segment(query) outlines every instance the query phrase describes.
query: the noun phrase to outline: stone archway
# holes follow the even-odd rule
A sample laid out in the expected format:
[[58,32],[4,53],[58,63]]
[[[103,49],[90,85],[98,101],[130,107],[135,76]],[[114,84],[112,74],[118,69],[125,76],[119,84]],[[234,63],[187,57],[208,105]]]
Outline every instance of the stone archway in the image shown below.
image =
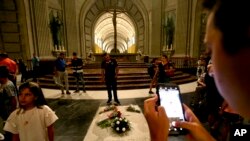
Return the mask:
[[80,35],[81,45],[82,51],[86,54],[89,52],[91,52],[94,45],[94,25],[96,21],[99,17],[103,13],[107,11],[107,9],[114,7],[117,2],[116,8],[126,10],[127,15],[129,16],[134,23],[136,32],[136,44],[137,50],[139,50],[143,53],[148,53],[148,17],[147,13],[143,4],[137,1],[137,3],[136,3],[132,0],[97,0],[95,1],[91,0],[87,0],[82,7],[80,14],[80,18],[79,22],[80,26]]

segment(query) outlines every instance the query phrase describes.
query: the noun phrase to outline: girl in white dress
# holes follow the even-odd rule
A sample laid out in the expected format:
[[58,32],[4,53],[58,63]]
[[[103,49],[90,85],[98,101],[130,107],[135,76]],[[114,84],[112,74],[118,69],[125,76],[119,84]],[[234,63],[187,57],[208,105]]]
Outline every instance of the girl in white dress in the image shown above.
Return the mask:
[[33,82],[27,82],[23,84],[19,87],[19,91],[18,98],[20,104],[20,108],[17,109],[13,112],[11,114],[8,118],[4,127],[4,130],[7,131],[11,132],[13,134],[12,139],[12,141],[53,141],[54,139],[54,128],[53,124],[58,118],[54,112],[45,104],[47,104],[42,91],[38,84],[37,84]]

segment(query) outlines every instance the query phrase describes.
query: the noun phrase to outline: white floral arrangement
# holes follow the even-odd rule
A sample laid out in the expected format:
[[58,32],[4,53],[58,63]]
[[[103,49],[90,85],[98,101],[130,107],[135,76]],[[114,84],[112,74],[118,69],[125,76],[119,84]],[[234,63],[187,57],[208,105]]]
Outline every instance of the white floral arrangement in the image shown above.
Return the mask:
[[130,124],[128,120],[124,117],[116,117],[111,124],[111,126],[114,132],[118,133],[119,134],[125,133],[125,132],[129,131],[131,127],[130,128]]
[[131,129],[130,123],[126,118],[121,116],[123,114],[116,108],[114,108],[112,112],[108,115],[107,114],[107,118],[105,118],[105,119],[98,122],[97,123],[98,126],[102,128],[106,128],[111,127],[115,133],[120,134],[118,135],[123,135],[121,134],[125,133]]

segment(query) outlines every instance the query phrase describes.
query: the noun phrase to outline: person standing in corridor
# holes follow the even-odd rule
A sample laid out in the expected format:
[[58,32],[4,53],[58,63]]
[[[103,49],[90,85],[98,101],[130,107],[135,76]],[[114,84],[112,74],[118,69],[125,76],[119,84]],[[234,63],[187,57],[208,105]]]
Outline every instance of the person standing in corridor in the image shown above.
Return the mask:
[[119,70],[117,61],[115,59],[111,59],[110,55],[106,53],[104,55],[104,59],[101,64],[102,72],[102,82],[105,82],[107,88],[108,94],[108,99],[107,103],[108,105],[111,104],[112,99],[112,95],[111,91],[113,90],[113,92],[115,103],[116,105],[120,105],[120,103],[117,96],[117,78]]

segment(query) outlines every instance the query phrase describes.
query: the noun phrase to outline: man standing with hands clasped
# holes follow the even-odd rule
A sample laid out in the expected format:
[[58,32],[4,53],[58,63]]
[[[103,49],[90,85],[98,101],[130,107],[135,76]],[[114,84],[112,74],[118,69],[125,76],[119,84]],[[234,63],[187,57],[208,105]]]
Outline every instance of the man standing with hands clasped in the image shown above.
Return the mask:
[[114,99],[115,101],[115,105],[120,105],[120,103],[117,96],[117,78],[119,70],[117,62],[115,59],[111,59],[109,54],[105,53],[104,55],[104,59],[101,64],[102,72],[102,82],[106,81],[105,82],[107,88],[108,94],[108,99],[107,103],[108,105],[111,104],[112,99],[112,95],[111,90],[113,90]]
[[77,87],[74,93],[78,93],[79,91],[79,81],[81,80],[83,87],[82,89],[84,93],[86,93],[85,86],[84,78],[83,73],[83,63],[82,59],[77,57],[77,53],[75,52],[73,52],[73,57],[71,61],[72,71],[73,69],[73,75],[75,76],[76,80]]

